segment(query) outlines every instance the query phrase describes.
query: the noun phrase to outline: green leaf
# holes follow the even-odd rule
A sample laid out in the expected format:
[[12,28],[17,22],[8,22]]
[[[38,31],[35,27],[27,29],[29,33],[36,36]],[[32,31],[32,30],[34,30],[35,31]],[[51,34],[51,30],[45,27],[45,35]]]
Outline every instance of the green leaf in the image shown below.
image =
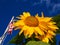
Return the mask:
[[41,41],[30,41],[25,44],[27,45],[51,45],[49,43],[45,43]]
[[[57,15],[53,17],[53,21],[57,23],[56,24],[58,27],[59,28],[56,32],[56,34],[59,34],[60,32],[60,15]],[[50,40],[50,44],[52,45],[56,45],[56,38],[55,36],[52,40],[54,41],[52,43]]]
[[9,44],[18,44],[22,43],[23,39],[24,39],[24,35],[22,34],[21,33],[20,37],[18,33],[16,36],[11,39],[13,40],[10,40]]
[[56,34],[60,33],[60,15],[55,16],[53,17],[53,21],[57,23],[56,24],[58,27],[59,28],[56,32]]
[[53,19],[55,22],[59,22],[60,20],[60,15],[56,15],[58,16],[54,16]]
[[58,27],[60,27],[60,20],[57,24]]

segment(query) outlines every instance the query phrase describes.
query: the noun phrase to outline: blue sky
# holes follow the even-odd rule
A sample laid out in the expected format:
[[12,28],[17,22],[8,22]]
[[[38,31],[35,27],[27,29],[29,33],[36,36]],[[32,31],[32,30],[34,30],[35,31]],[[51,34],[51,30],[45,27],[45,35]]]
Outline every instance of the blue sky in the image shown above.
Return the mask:
[[[4,32],[12,16],[16,16],[15,17],[23,13],[24,12],[30,12],[32,16],[33,15],[34,15],[38,13],[40,16],[42,11],[43,13],[44,11],[45,16],[50,16],[48,17],[54,16],[58,14],[60,14],[60,0],[0,0],[0,35],[1,37]],[[7,43],[10,39],[16,35],[18,31],[13,31],[12,35],[8,35],[6,39],[5,40],[3,45],[7,45]]]

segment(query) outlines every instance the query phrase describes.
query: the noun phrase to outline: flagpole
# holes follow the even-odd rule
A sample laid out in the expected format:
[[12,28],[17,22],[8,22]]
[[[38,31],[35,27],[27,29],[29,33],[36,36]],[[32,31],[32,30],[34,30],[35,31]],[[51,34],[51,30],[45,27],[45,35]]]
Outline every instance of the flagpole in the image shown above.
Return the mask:
[[0,45],[4,44],[2,43],[5,39],[7,36],[7,32],[9,28],[9,24],[13,21],[14,17],[15,16],[13,16],[6,29],[4,33],[0,38],[1,38],[0,41]]
[[15,16],[13,16],[6,29],[6,30],[3,35],[7,32],[9,28],[9,24],[13,21],[14,17]]

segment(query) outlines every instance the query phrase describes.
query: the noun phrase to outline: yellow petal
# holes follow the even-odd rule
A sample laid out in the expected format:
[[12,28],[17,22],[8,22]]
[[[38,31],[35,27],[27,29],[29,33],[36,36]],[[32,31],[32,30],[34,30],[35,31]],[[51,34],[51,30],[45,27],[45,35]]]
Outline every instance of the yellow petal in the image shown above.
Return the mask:
[[35,35],[38,35],[38,33],[34,30]]
[[40,18],[37,13],[35,16],[38,20],[40,23]]
[[46,17],[44,18],[40,18],[40,21],[48,22],[52,20],[52,18]]
[[54,36],[48,33],[46,36],[52,43],[54,41],[50,38],[54,38],[52,37]]
[[27,26],[25,26],[21,29],[24,30],[28,30],[30,28]]
[[20,27],[15,27],[14,30],[20,29]]
[[21,30],[19,34],[21,34],[23,31],[28,29],[27,25],[26,27],[25,25]]
[[20,36],[24,30],[21,30],[19,33]]
[[60,29],[55,25],[49,25],[48,27],[52,29]]
[[52,43],[54,41],[50,38],[49,38]]
[[34,33],[34,29],[33,28],[29,28],[29,37],[32,37],[30,36]]
[[49,39],[45,37],[42,41],[48,43],[49,41]]
[[12,25],[16,26],[25,25],[23,21],[21,20],[19,20]]
[[56,24],[56,22],[50,22],[47,24],[52,25]]
[[40,24],[40,29],[44,30],[42,31],[47,31],[48,29],[47,25],[43,24]]
[[25,19],[24,15],[20,15],[20,17],[19,18],[24,20]]
[[43,12],[41,12],[42,16],[43,19],[44,17],[44,16]]
[[19,19],[21,18],[19,17],[15,17]]
[[30,13],[28,12],[23,12],[24,17],[26,17],[30,16]]
[[48,29],[48,33],[52,34],[50,35],[55,35],[55,33],[53,31],[49,30]]
[[24,30],[24,35],[27,36],[28,36],[29,33],[28,30]]
[[39,17],[37,13],[35,16],[35,17]]
[[43,35],[44,35],[44,32],[40,29],[38,28],[40,27],[36,27],[35,30],[38,34]]

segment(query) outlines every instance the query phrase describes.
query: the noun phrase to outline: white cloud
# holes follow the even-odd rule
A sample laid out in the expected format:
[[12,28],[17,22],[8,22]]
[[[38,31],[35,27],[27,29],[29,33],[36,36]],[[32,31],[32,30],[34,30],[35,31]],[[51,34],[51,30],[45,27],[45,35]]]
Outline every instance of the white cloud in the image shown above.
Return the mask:
[[39,5],[41,3],[39,2],[34,2],[33,6]]
[[34,2],[33,6],[41,4],[44,2],[45,2],[47,6],[49,6],[51,2],[50,0],[39,0],[39,2]]
[[52,8],[49,12],[50,14],[60,11],[60,3],[56,4],[54,4]]
[[60,3],[56,4],[53,6],[53,11],[60,10]]

